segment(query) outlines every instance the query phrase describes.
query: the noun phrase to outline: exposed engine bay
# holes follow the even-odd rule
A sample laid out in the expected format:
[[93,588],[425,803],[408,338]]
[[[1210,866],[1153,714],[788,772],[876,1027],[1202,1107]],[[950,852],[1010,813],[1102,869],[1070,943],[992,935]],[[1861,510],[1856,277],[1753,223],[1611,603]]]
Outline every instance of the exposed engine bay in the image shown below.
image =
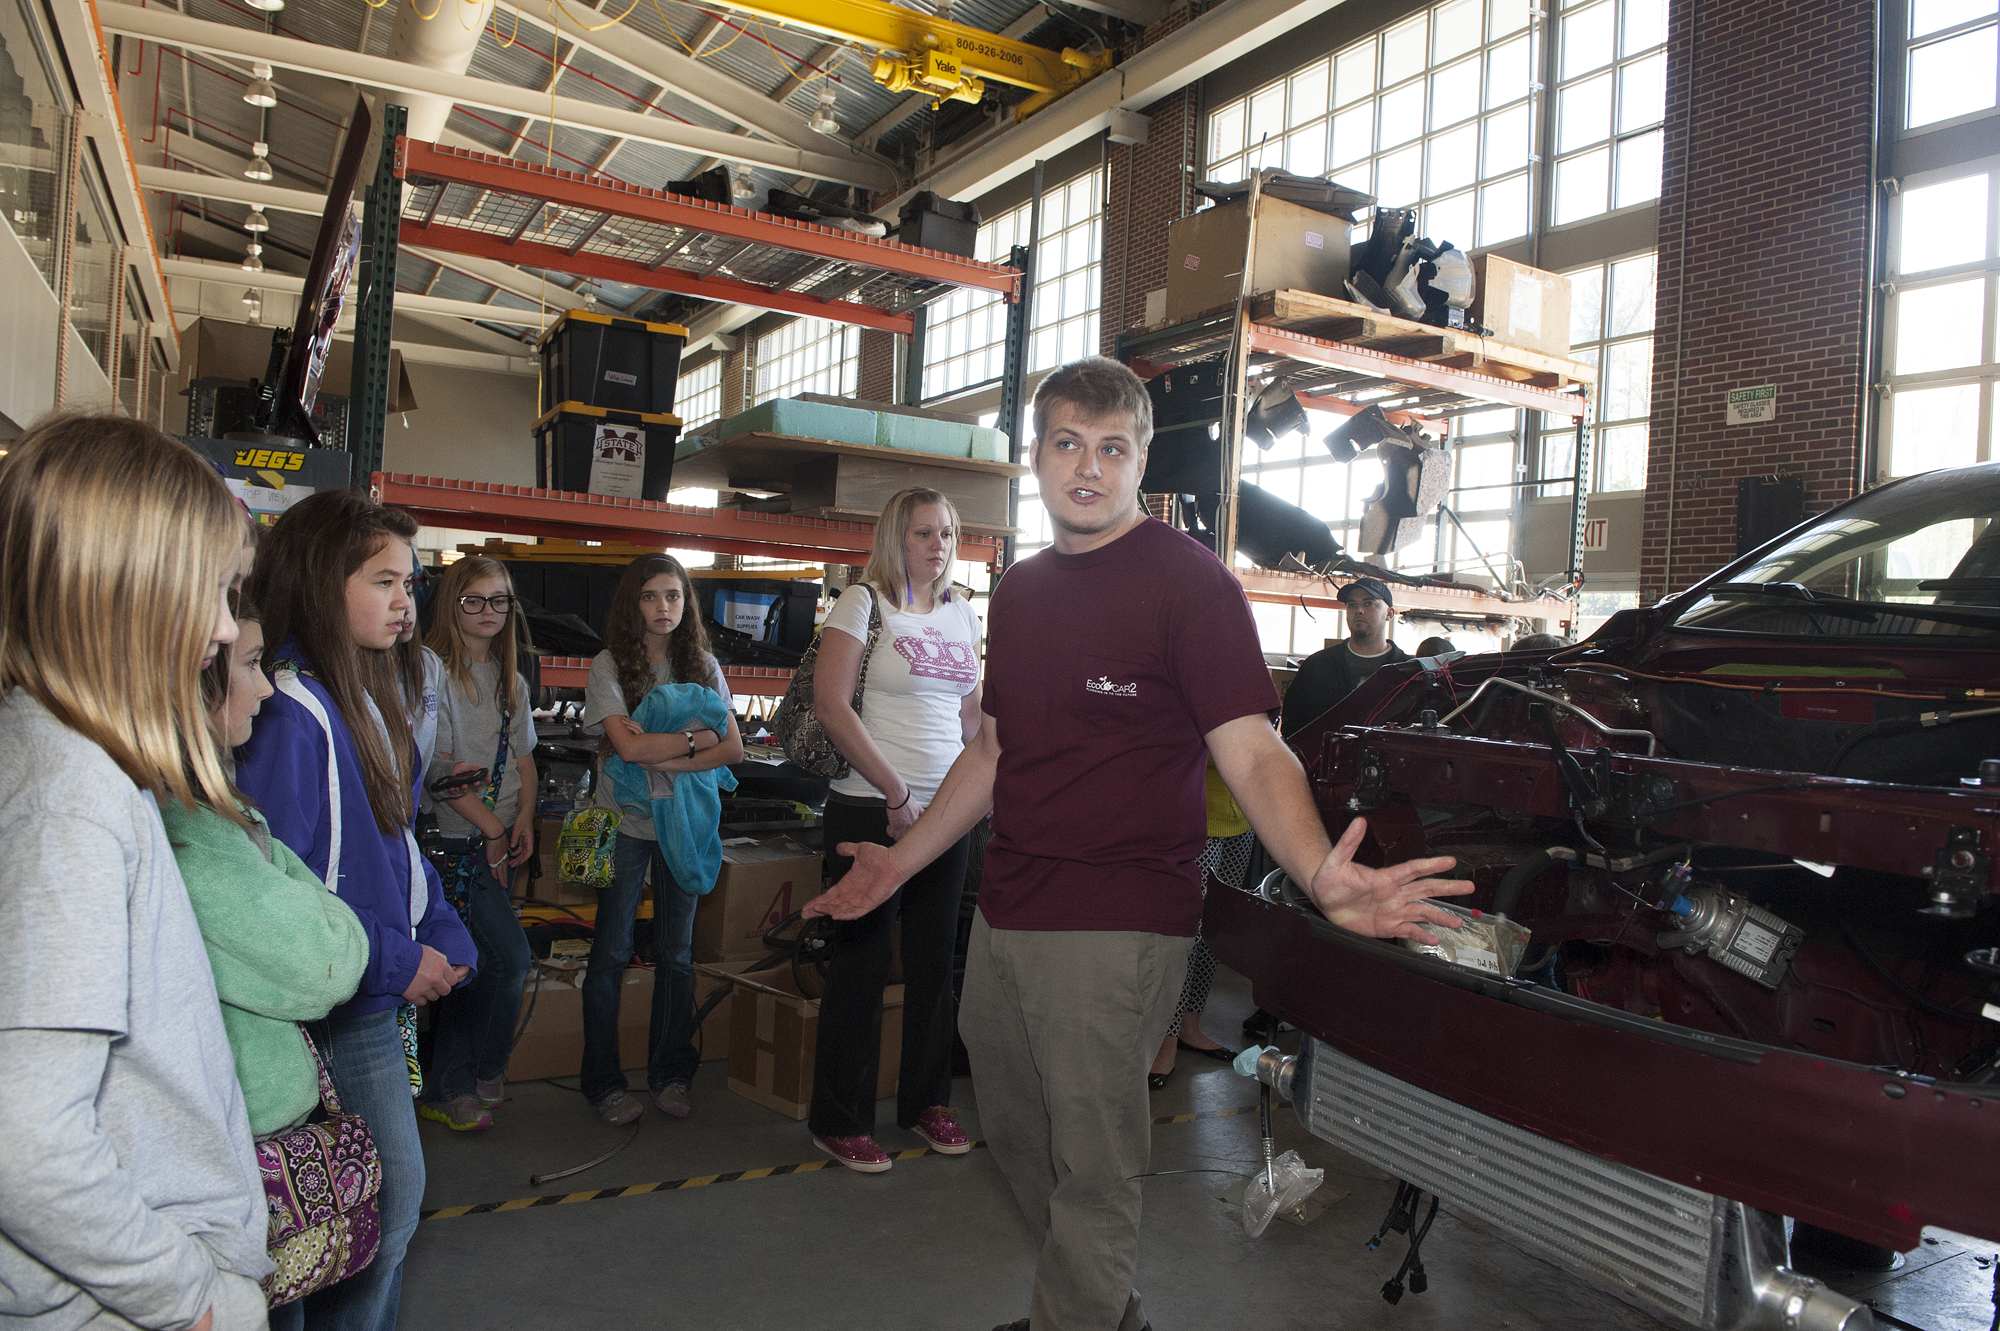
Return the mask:
[[[1633,1189],[1687,1188],[1756,1229],[1789,1218],[1870,1246],[1909,1251],[1929,1224],[2000,1240],[2000,523],[2000,464],[1894,481],[1813,520],[1660,605],[1621,612],[1585,642],[1554,651],[1427,659],[1386,666],[1320,718],[1291,734],[1330,834],[1366,819],[1360,858],[1373,865],[1450,854],[1475,891],[1449,900],[1471,926],[1426,946],[1365,939],[1329,924],[1277,873],[1251,891],[1211,893],[1204,928],[1219,958],[1250,976],[1258,1003],[1309,1036],[1297,1064],[1312,1079],[1299,1113],[1317,1133],[1540,1244],[1564,1264],[1696,1325],[1783,1325],[1783,1232],[1760,1268],[1756,1317],[1729,1312],[1715,1273],[1743,1265],[1708,1238],[1693,1240],[1684,1278],[1660,1275],[1655,1258],[1690,1209],[1669,1199],[1652,1221],[1618,1208]],[[1603,1214],[1573,1205],[1583,1172],[1536,1204],[1497,1180],[1572,1168],[1580,1151],[1608,1168]],[[1825,1326],[1865,1325],[1853,1302],[1824,1298]]]

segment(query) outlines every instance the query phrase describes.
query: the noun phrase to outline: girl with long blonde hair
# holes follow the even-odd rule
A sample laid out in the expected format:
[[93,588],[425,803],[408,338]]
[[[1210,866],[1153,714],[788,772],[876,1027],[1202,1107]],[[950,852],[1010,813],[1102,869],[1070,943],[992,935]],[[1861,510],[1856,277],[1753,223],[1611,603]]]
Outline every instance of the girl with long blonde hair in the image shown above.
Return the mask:
[[59,416],[42,420],[0,457],[0,930],[11,959],[0,971],[0,1068],[0,1119],[24,1137],[0,1154],[0,1279],[10,1315],[32,1326],[83,1322],[263,1329],[267,1217],[252,1138],[201,936],[160,817],[161,805],[235,807],[202,702],[200,672],[238,633],[224,600],[243,548],[243,514],[214,470],[193,452],[143,423],[113,417]]
[[[966,600],[951,591],[950,575],[958,534],[956,509],[942,493],[918,487],[893,495],[877,521],[872,552],[861,581],[839,597],[822,631],[814,683],[815,715],[852,770],[831,784],[824,817],[824,872],[831,883],[846,874],[854,842],[895,843],[914,823],[979,725],[981,624]],[[892,1160],[874,1140],[880,1007],[891,964],[892,930],[900,916],[906,985],[897,1121],[943,1154],[971,1149],[949,1106],[954,1013],[950,974],[970,844],[969,832],[909,880],[898,894],[861,919],[839,923],[822,1006],[809,1125],[818,1148],[860,1173],[887,1170]],[[852,701],[864,667],[866,684],[859,714]]]
[[518,600],[505,565],[475,554],[452,563],[440,580],[428,645],[443,665],[429,780],[485,767],[488,777],[462,794],[436,801],[436,815],[447,858],[442,870],[447,897],[467,925],[481,957],[480,974],[440,1003],[433,1016],[433,1055],[419,1114],[458,1132],[491,1127],[491,1110],[504,1099],[505,1076],[522,986],[530,961],[529,945],[510,903],[510,874],[532,854],[537,782],[532,754],[537,743],[529,687],[517,668]]

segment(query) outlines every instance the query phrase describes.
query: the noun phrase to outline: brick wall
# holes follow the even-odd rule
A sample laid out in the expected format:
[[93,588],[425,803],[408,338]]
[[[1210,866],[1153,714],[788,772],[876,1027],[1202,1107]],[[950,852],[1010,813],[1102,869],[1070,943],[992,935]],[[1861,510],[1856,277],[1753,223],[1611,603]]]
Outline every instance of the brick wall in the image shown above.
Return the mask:
[[858,356],[857,395],[861,400],[885,403],[898,403],[900,387],[896,381],[896,334],[875,329],[864,328],[861,332]]
[[[1861,372],[1866,273],[1872,5],[1858,0],[1773,0],[1742,6],[1685,0],[1672,6],[1649,458],[1641,554],[1641,603],[1689,584],[1735,556],[1736,482],[1745,475],[1794,474],[1805,477],[1808,512],[1818,512],[1854,493],[1864,384]],[[1776,384],[1779,410],[1771,423],[1730,427],[1723,424],[1727,389]]]
[[[1146,292],[1165,287],[1167,262],[1167,225],[1192,209],[1190,166],[1199,168],[1200,83],[1181,90],[1144,109],[1151,123],[1145,145],[1109,145],[1100,329],[1102,354],[1111,355],[1117,333],[1144,324]],[[1145,34],[1145,45],[1162,39],[1190,21],[1188,10],[1182,6]]]

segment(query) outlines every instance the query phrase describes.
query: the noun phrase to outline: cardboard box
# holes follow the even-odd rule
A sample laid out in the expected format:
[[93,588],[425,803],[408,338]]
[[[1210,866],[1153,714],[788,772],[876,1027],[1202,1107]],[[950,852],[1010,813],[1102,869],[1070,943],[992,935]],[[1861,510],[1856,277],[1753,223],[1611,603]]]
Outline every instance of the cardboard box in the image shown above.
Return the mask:
[[[1349,223],[1342,218],[1267,196],[1259,198],[1255,268],[1248,290],[1252,296],[1278,290],[1295,289],[1342,297],[1350,266]],[[1176,323],[1234,303],[1242,287],[1244,262],[1249,250],[1248,199],[1201,211],[1169,224],[1169,262],[1165,300],[1165,318]]]
[[[575,1076],[580,1072],[583,1044],[581,968],[567,975],[550,968],[543,969],[540,993],[534,997],[535,975],[532,969],[523,992],[521,1015],[527,1015],[531,996],[535,1004],[530,1022],[508,1064],[508,1082]],[[631,965],[624,973],[619,1015],[620,1066],[626,1070],[646,1066],[655,970]],[[695,1040],[704,1060],[727,1058],[731,1042],[733,993],[724,997],[703,1023]],[[696,1011],[730,973],[752,963],[734,962],[715,968],[722,975],[697,973],[694,999]]]
[[767,954],[762,935],[822,892],[820,855],[783,836],[725,842],[722,852],[723,862],[715,888],[698,903],[692,939],[692,955],[696,961],[711,963],[759,959]]
[[[800,996],[788,967],[750,977],[738,975],[732,1002],[728,1085],[732,1091],[794,1119],[805,1120],[810,1110],[820,1002]],[[903,985],[891,985],[885,990],[876,1099],[895,1096],[901,1059]],[[697,964],[697,971],[723,975],[721,968]]]
[[[509,1061],[507,1076],[509,1082],[576,1076],[580,1072],[583,1051],[582,970],[566,973],[539,966],[531,968],[524,990],[517,1029],[522,1016],[529,1022]],[[619,1014],[620,1066],[627,1068],[645,1066],[654,972],[648,968],[633,966],[624,971]],[[536,993],[536,971],[541,971],[540,990]]]
[[1570,284],[1567,278],[1487,253],[1472,257],[1476,285],[1474,299],[1468,315],[1477,323],[1493,330],[1492,336],[1501,342],[1555,356],[1568,357],[1570,350]]

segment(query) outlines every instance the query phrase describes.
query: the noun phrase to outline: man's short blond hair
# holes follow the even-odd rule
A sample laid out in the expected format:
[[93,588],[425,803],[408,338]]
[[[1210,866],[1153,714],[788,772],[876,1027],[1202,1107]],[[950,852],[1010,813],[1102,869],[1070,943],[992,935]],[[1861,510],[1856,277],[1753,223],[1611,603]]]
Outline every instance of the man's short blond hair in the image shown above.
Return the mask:
[[1132,420],[1135,446],[1145,449],[1154,431],[1151,400],[1143,381],[1128,367],[1106,357],[1090,357],[1060,366],[1043,379],[1034,396],[1031,411],[1037,440],[1047,437],[1053,405],[1065,402],[1093,421],[1123,414]]

